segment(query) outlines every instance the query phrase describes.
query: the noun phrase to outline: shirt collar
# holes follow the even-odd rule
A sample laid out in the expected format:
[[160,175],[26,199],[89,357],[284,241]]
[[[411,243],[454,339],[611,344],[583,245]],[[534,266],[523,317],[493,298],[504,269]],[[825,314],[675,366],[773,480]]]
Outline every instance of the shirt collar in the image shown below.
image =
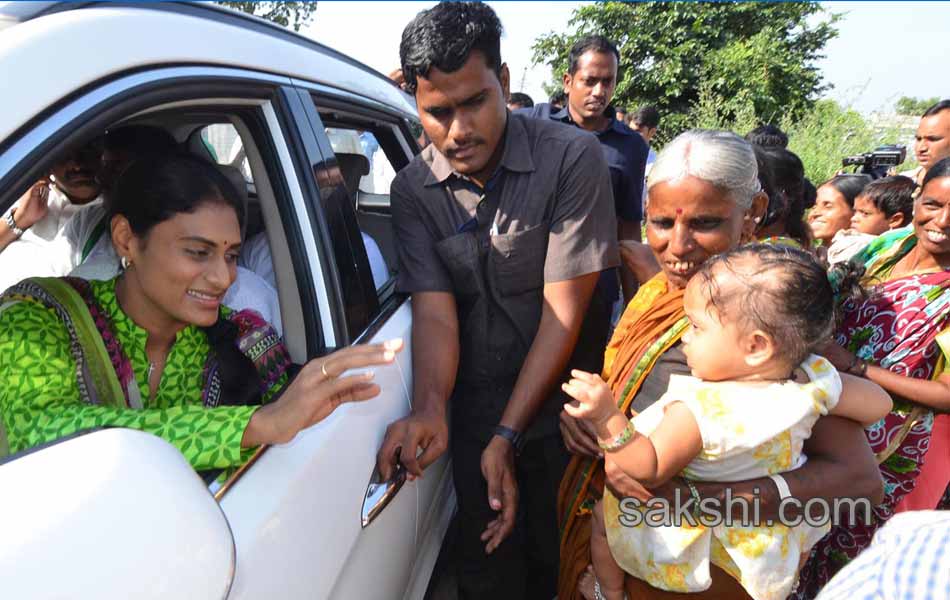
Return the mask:
[[[531,155],[532,149],[528,142],[526,129],[522,119],[527,118],[519,115],[513,115],[509,112],[507,118],[507,123],[502,139],[504,145],[501,159],[495,172],[490,179],[493,179],[502,168],[514,172],[533,172],[535,168]],[[467,179],[464,175],[455,172],[447,158],[433,146],[430,146],[432,154],[429,173],[424,184],[426,187],[443,183],[451,176]]]
[[[610,119],[608,127],[604,131],[592,132],[599,136],[609,131],[614,131],[622,135],[630,135],[634,133],[631,129],[616,119],[616,112],[613,106],[608,106],[604,114]],[[550,119],[569,124],[576,125],[571,116],[568,107],[566,106],[559,111],[550,114]]]

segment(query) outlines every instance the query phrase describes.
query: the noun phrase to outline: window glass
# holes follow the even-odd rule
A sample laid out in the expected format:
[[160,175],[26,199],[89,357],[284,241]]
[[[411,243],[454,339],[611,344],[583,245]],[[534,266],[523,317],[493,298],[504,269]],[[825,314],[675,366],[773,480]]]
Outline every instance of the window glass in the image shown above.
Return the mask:
[[224,124],[212,124],[205,127],[200,131],[200,139],[212,159],[219,164],[235,167],[240,170],[245,179],[250,184],[253,180],[250,168],[241,137],[234,126],[229,123]]
[[376,137],[372,132],[363,130],[328,127],[326,131],[335,154],[361,154],[368,160],[368,172],[361,175],[358,185],[359,192],[366,194],[375,194],[388,195],[390,191],[390,185],[395,175],[395,171],[380,145]]

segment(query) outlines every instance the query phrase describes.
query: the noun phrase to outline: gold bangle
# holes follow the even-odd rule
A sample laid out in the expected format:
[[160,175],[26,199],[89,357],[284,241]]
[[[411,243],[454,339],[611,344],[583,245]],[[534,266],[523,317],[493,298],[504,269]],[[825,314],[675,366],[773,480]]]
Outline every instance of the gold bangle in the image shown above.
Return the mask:
[[626,427],[622,431],[606,444],[601,442],[598,439],[598,444],[601,449],[606,452],[615,452],[626,446],[633,438],[636,430],[632,422],[628,420]]

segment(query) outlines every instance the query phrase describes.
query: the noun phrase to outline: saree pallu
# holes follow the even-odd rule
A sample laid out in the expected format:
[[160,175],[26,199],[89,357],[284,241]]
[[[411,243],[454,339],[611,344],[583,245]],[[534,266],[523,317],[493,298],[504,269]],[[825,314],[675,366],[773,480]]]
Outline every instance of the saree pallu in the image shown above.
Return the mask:
[[[871,287],[868,298],[860,303],[848,301],[843,304],[845,316],[835,335],[836,342],[864,360],[901,375],[919,379],[933,379],[942,373],[945,353],[941,334],[950,324],[950,272],[944,271],[909,275],[883,282],[893,265],[912,248],[916,240],[911,232],[899,231],[883,236],[855,258],[866,262]],[[851,527],[837,526],[814,548],[802,572],[795,599],[814,598],[831,577],[869,544],[876,530],[893,515],[896,505],[914,489],[929,447],[934,418],[933,411],[897,397],[891,412],[882,420],[865,429],[868,441],[877,458],[884,483],[885,500],[872,510],[872,522]]]
[[[629,408],[634,397],[659,357],[679,340],[687,325],[683,305],[683,290],[669,291],[667,277],[660,273],[643,285],[628,305],[605,352],[603,377],[610,387],[621,410],[629,416]],[[560,566],[558,588],[558,598],[562,600],[581,600],[577,590],[577,582],[590,563],[591,510],[604,492],[604,461],[573,456],[561,482],[557,504],[560,534]]]

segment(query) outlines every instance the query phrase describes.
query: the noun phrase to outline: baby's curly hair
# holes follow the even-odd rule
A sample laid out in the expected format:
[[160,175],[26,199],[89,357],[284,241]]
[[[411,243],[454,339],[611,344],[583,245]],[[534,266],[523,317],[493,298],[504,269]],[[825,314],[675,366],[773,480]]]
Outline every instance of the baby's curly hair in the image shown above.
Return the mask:
[[[772,338],[780,354],[796,365],[830,339],[836,322],[837,296],[825,270],[814,256],[801,250],[777,245],[751,244],[713,257],[706,261],[696,276],[702,287],[702,293],[716,311],[719,319],[734,319],[744,328],[763,331]],[[844,274],[839,287],[852,295],[860,294],[859,280],[861,273],[855,270]],[[722,274],[727,274],[733,285],[722,285]]]

